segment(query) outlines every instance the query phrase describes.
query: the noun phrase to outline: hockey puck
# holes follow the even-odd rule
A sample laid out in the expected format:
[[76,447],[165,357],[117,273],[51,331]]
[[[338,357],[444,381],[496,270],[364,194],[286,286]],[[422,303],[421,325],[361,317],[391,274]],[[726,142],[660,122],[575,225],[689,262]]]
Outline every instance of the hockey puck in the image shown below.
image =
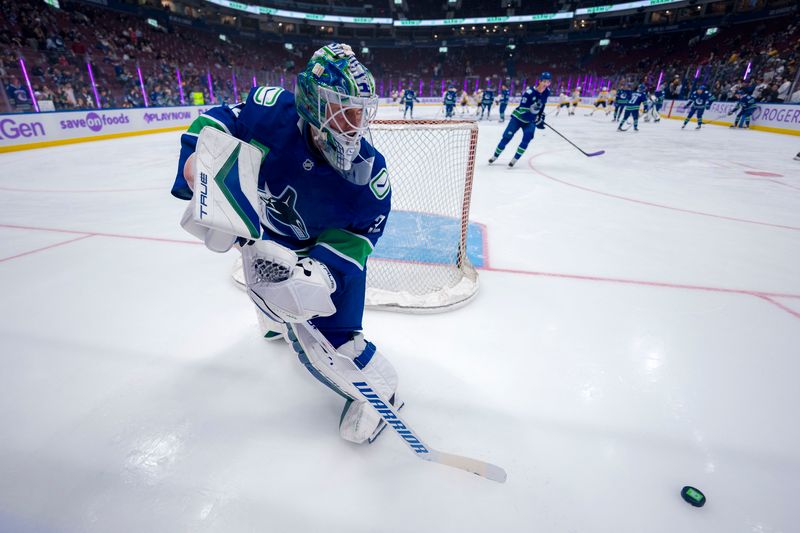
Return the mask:
[[691,505],[695,507],[702,507],[706,502],[706,498],[702,492],[696,488],[689,486],[684,486],[681,491],[681,495],[684,500]]

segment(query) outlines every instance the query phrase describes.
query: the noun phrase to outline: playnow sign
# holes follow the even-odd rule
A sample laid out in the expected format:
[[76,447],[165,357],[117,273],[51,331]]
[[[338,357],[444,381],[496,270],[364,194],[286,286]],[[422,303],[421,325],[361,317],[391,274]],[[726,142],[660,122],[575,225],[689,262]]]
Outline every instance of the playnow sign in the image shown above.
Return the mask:
[[165,108],[110,109],[80,111],[13,114],[0,114],[0,152],[56,144],[60,141],[83,141],[136,133],[144,133],[171,128],[187,127],[198,116],[209,108],[208,106],[182,106]]

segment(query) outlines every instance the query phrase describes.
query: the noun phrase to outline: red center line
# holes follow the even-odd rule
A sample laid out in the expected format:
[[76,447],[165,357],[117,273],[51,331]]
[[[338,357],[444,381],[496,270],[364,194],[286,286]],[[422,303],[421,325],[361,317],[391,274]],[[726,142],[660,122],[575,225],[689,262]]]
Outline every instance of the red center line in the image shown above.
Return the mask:
[[794,231],[800,231],[800,227],[765,222],[721,215],[665,205],[629,197],[613,194],[572,183],[550,175],[533,166],[533,159],[537,157],[551,153],[552,152],[542,152],[531,157],[528,161],[528,165],[532,170],[548,179],[555,181],[564,185],[600,195],[630,202],[659,208],[719,219],[791,230]]
[[800,294],[782,293],[742,289],[736,289],[664,282],[640,280],[595,276],[534,271],[493,267],[484,267],[479,270],[509,273],[524,275],[570,279],[585,281],[603,282],[656,287],[701,291],[736,294],[769,298],[789,298],[800,299]]
[[141,236],[96,232],[50,228],[28,226],[8,224],[0,224],[0,228],[19,229],[25,230],[42,231],[77,234],[106,237],[162,242],[167,242],[176,243],[197,245],[202,243],[196,240],[188,240]]
[[764,300],[786,312],[800,319],[800,313],[767,296],[763,295],[757,295],[755,296]]
[[43,247],[28,251],[15,255],[3,258],[0,258],[0,262],[4,262],[13,259],[29,255],[71,243],[92,237],[95,235],[89,234],[85,234],[75,238],[60,242],[56,243]]
[[[656,287],[724,293],[739,294],[767,298],[785,298],[800,299],[800,294],[782,293],[754,290],[726,288],[653,281],[573,274],[546,272],[518,269],[492,267],[488,265],[477,269],[485,271],[535,276],[559,278],[586,281],[603,282]],[[93,236],[120,238],[138,240],[198,245],[203,244],[198,241],[171,239],[154,237],[126,235],[37,227],[6,224],[0,224],[0,228],[4,228],[79,234],[84,237]],[[385,259],[375,259],[383,261]]]

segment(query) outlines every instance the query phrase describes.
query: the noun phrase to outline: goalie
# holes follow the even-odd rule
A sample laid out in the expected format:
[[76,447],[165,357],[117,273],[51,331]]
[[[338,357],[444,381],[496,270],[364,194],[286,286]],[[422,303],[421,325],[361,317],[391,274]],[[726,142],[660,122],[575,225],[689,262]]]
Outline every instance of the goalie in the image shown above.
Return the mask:
[[[181,137],[181,152],[172,195],[191,202],[180,224],[214,251],[224,252],[235,246],[241,248],[247,291],[259,311],[259,321],[267,338],[294,340],[291,324],[310,321],[340,353],[350,357],[383,400],[399,407],[395,394],[398,378],[392,365],[361,333],[365,295],[367,259],[383,232],[390,209],[391,190],[384,158],[365,137],[378,105],[373,77],[346,44],[331,44],[316,51],[298,79],[296,95],[279,87],[254,87],[244,103],[214,107],[198,117]],[[316,378],[347,399],[340,421],[340,436],[355,443],[371,442],[386,424],[366,402],[348,393],[348,385],[307,357],[299,343],[293,343],[301,361]]]

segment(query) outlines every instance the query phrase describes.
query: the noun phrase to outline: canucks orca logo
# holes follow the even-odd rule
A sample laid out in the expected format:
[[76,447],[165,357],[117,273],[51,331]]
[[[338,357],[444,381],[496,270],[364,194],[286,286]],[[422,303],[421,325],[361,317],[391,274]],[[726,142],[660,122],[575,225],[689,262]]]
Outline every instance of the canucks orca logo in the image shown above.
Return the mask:
[[263,218],[267,226],[271,229],[282,235],[289,235],[280,229],[282,227],[290,229],[293,235],[300,240],[306,240],[310,238],[304,222],[296,209],[297,193],[291,186],[287,186],[279,196],[270,196],[263,191],[259,191],[259,195],[262,203],[262,212]]

